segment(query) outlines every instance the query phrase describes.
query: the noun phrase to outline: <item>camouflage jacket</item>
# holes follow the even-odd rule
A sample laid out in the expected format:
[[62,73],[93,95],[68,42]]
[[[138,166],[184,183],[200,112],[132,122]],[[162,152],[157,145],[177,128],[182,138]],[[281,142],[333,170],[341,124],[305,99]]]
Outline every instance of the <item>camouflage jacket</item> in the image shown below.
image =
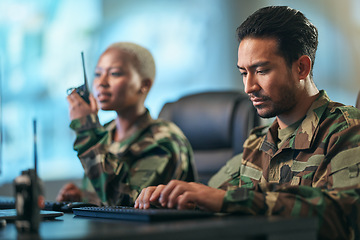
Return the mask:
[[319,237],[329,239],[360,239],[360,213],[360,110],[331,101],[323,90],[319,96],[308,111],[304,119],[295,131],[278,150],[277,146],[278,132],[279,127],[276,119],[270,128],[261,128],[254,129],[244,144],[244,149],[243,153],[233,158],[209,181],[209,185],[227,190],[223,203],[222,212],[234,212],[257,215],[304,216],[314,216],[318,218],[319,228]]
[[190,144],[180,129],[173,123],[162,120],[153,120],[147,110],[134,124],[128,137],[124,140],[120,142],[113,142],[113,135],[116,127],[115,119],[102,127],[96,114],[92,114],[80,119],[76,119],[71,122],[70,127],[75,131],[77,136],[74,144],[74,148],[77,152],[88,179],[84,179],[84,182],[90,182],[90,188],[94,189],[103,205],[133,205],[136,198],[139,193],[144,187],[161,184],[165,184],[172,179],[176,179],[188,181],[192,181],[196,180],[196,172],[193,161],[193,153]]

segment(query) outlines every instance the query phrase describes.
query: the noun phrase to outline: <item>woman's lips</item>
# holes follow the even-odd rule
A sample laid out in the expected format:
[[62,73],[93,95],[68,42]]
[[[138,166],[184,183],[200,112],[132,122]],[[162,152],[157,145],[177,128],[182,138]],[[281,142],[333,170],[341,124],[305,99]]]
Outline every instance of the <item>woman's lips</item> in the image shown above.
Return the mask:
[[109,101],[108,100],[110,99],[111,95],[110,93],[102,92],[103,93],[99,93],[97,96],[99,102]]

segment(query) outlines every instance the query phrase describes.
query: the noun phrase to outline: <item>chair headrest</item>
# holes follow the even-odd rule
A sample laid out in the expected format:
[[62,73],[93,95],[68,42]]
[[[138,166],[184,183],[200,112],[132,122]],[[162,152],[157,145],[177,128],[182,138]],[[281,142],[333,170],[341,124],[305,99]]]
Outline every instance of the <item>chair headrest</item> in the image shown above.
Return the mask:
[[194,150],[197,149],[207,149],[211,148],[215,149],[232,147],[232,131],[234,111],[235,107],[240,99],[247,98],[247,95],[234,91],[228,91],[224,92],[208,92],[189,95],[182,98],[175,102],[165,104],[159,115],[159,118],[170,120],[180,127],[189,140]]

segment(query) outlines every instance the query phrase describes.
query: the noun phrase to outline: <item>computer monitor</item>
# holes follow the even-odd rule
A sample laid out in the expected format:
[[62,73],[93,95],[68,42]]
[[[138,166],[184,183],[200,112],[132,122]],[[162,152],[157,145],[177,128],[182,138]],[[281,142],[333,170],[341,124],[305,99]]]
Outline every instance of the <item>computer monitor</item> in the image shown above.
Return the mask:
[[0,175],[2,172],[2,154],[3,136],[2,118],[2,95],[3,97],[2,90],[2,60],[0,57]]

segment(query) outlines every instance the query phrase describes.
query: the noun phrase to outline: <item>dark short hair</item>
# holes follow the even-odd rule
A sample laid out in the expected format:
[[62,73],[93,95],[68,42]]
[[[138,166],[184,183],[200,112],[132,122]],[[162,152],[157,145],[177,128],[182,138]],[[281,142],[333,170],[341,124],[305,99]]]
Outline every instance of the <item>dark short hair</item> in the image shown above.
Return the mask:
[[316,52],[318,43],[318,31],[316,27],[299,11],[286,6],[268,6],[270,7],[265,7],[258,10],[248,17],[237,29],[237,34],[240,43],[245,38],[249,37],[258,38],[273,38],[277,40],[278,44],[278,49],[280,56],[283,56],[288,66],[291,66],[293,62],[303,55],[309,56],[312,62],[312,66],[310,74],[312,77],[313,73],[312,69],[314,65]]

